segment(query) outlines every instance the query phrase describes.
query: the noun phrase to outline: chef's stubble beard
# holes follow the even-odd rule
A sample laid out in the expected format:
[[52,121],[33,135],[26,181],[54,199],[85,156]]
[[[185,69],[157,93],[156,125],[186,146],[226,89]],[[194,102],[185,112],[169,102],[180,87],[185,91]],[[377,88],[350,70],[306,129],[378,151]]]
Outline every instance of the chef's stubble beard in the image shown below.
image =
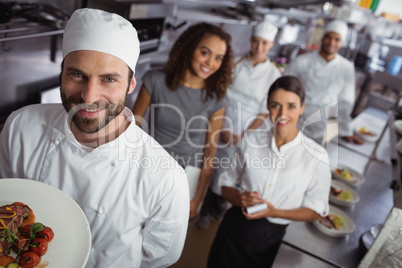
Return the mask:
[[74,95],[67,98],[61,87],[60,92],[63,106],[69,115],[70,122],[71,120],[80,132],[88,134],[92,134],[96,133],[107,125],[121,113],[124,109],[127,97],[128,91],[127,89],[124,99],[120,100],[117,104],[101,102],[97,102],[86,106],[92,108],[105,108],[105,115],[101,118],[86,118],[80,117],[77,113],[78,109],[78,105],[85,105],[85,103],[79,95]]

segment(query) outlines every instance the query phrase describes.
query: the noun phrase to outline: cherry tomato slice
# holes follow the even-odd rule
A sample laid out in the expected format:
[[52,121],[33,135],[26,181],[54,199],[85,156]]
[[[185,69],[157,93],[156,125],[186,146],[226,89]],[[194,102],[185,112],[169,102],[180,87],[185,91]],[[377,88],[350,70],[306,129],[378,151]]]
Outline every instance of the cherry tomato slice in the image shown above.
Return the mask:
[[54,239],[54,234],[53,230],[49,227],[45,227],[45,229],[37,233],[36,232],[36,237],[38,238],[42,238],[48,241],[48,242],[52,241],[53,237]]
[[48,243],[45,239],[41,238],[37,238],[33,240],[32,240],[30,244],[31,245],[29,248],[30,251],[34,252],[41,257],[42,256],[47,253],[48,247]]
[[24,237],[28,238],[32,237],[30,235],[30,230],[32,225],[31,224],[27,224],[29,225],[26,225],[21,229],[20,234]]
[[24,268],[32,268],[39,264],[40,260],[40,257],[35,252],[30,251],[23,253],[20,257],[19,261],[19,265]]
[[24,252],[28,251],[29,247],[29,244],[26,244],[29,242],[29,238],[25,237],[19,234],[18,239],[17,241],[16,239],[12,246],[13,251],[18,254],[20,252],[18,251]]

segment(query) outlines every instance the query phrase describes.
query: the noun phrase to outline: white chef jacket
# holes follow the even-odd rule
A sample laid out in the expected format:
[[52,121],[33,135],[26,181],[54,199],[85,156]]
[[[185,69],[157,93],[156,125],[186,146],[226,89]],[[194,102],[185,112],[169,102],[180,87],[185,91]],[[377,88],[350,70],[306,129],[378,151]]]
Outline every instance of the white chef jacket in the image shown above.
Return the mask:
[[[355,101],[355,72],[353,63],[340,55],[336,54],[335,58],[328,63],[320,56],[318,51],[313,52],[301,55],[289,64],[285,70],[284,75],[293,75],[299,78],[305,88],[306,94],[306,104],[304,112],[299,121],[299,128],[307,135],[317,141],[322,141],[326,128],[326,121],[328,114],[328,110],[337,105],[338,109],[338,130],[340,136],[349,136],[353,134],[350,124],[351,119],[350,115]],[[309,116],[312,123],[320,121],[320,107],[322,116],[321,122],[309,125],[303,128],[303,125]],[[318,117],[310,117],[313,114]]]
[[[261,113],[268,114],[267,103],[267,97],[270,86],[275,80],[281,76],[280,71],[272,64],[268,58],[263,62],[253,67],[249,53],[241,58],[237,59],[235,68],[233,84],[227,93],[225,114],[226,118],[224,121],[224,128],[235,134],[240,135],[255,120],[257,115]],[[235,150],[235,146],[225,146],[221,140],[216,155],[219,160],[225,158],[230,159]],[[217,194],[221,194],[220,188],[218,184],[218,178],[222,172],[222,168],[214,169],[214,174],[210,184],[211,190]],[[267,128],[264,124],[260,128]],[[266,122],[270,122],[268,119]]]
[[[271,133],[253,132],[248,133],[244,138],[241,145],[235,154],[230,166],[220,177],[220,186],[224,186],[236,188],[237,183],[246,191],[256,191],[260,193],[262,198],[273,204],[274,208],[288,210],[304,207],[311,209],[324,217],[329,211],[329,206],[328,202],[331,178],[331,174],[328,155],[324,148],[309,138],[299,132],[295,139],[281,146],[279,151]],[[271,222],[279,224],[289,224],[291,220],[279,218],[266,218]]]
[[[72,134],[64,108],[59,104],[43,104],[24,107],[10,115],[0,136],[0,178],[26,178],[43,182],[60,189],[72,197],[84,211],[91,229],[92,242],[90,254],[86,267],[94,268],[105,267],[166,267],[177,261],[183,249],[187,229],[189,213],[189,188],[184,171],[160,145],[133,123],[127,129],[123,134],[113,141],[100,146],[89,152],[83,149]],[[124,114],[130,122],[135,122],[133,115],[129,109],[125,107]]]
[[[281,76],[280,72],[267,58],[266,61],[253,66],[249,55],[247,55],[237,61],[235,68],[233,84],[227,93],[227,102],[226,115],[232,119],[234,126],[234,133],[240,134],[245,129],[255,120],[250,118],[260,113],[268,114],[267,103],[267,94],[272,83]],[[237,122],[241,122],[241,126],[236,127]]]

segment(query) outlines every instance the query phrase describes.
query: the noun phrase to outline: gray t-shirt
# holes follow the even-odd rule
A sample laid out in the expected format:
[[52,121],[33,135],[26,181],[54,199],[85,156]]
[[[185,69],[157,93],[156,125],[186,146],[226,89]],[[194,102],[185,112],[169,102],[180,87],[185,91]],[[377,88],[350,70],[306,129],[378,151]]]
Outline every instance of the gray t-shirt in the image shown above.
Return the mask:
[[182,86],[178,90],[174,91],[168,88],[165,81],[165,73],[158,70],[151,70],[146,73],[142,79],[151,97],[150,114],[150,122],[149,122],[150,133],[178,162],[183,167],[189,165],[200,167],[203,159],[203,150],[205,146],[209,119],[213,113],[224,107],[224,103],[223,99],[218,101],[217,97],[206,99],[204,90],[194,89]]

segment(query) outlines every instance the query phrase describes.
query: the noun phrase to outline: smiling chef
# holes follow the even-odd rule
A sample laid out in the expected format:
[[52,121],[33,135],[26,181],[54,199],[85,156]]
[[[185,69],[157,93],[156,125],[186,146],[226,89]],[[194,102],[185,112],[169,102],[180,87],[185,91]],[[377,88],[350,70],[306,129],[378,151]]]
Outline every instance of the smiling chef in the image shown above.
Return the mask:
[[293,75],[299,78],[305,88],[306,93],[305,110],[299,121],[299,128],[308,136],[321,144],[325,134],[327,118],[326,112],[332,105],[337,104],[338,110],[337,114],[339,135],[348,142],[352,143],[363,144],[362,140],[354,134],[350,125],[351,119],[350,115],[355,101],[355,72],[353,63],[338,54],[339,51],[346,42],[348,32],[348,28],[345,22],[337,20],[333,20],[326,25],[324,36],[322,37],[320,50],[301,55],[299,56],[287,66],[284,75]]
[[10,115],[0,136],[0,178],[24,178],[40,181],[60,189],[72,197],[84,211],[91,228],[92,246],[86,267],[167,267],[177,261],[184,245],[189,215],[189,189],[184,171],[165,150],[137,126],[132,113],[125,105],[126,98],[136,87],[135,68],[139,55],[139,42],[136,31],[129,21],[117,15],[94,9],[79,9],[74,12],[66,27],[63,39],[63,62],[60,76],[62,104],[41,104],[24,107]]

